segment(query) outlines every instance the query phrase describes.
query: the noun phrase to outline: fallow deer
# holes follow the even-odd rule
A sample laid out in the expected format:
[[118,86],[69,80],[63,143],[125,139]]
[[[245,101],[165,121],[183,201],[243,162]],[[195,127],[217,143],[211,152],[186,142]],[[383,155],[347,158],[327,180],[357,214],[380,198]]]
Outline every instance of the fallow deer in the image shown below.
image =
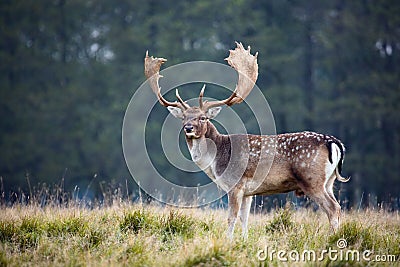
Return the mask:
[[275,135],[261,135],[239,134],[224,135],[219,133],[214,125],[209,121],[220,112],[222,105],[231,106],[242,102],[248,95],[253,88],[258,76],[257,54],[251,55],[249,46],[246,50],[241,43],[236,43],[237,47],[230,51],[229,57],[225,59],[238,73],[238,81],[235,89],[231,96],[225,100],[209,101],[203,101],[204,86],[199,94],[199,106],[190,106],[180,97],[176,89],[177,102],[169,102],[162,96],[158,82],[160,77],[159,70],[166,59],[150,57],[146,51],[145,64],[145,74],[153,91],[157,96],[159,102],[168,109],[173,116],[182,120],[186,140],[192,159],[216,184],[227,192],[229,212],[227,233],[229,237],[233,237],[234,229],[238,215],[242,221],[242,236],[247,238],[247,224],[253,195],[268,195],[293,191],[299,196],[306,195],[312,199],[324,210],[327,215],[333,230],[339,228],[341,208],[333,193],[333,185],[336,178],[343,183],[349,181],[340,175],[345,153],[344,145],[336,138],[332,136],[311,132],[288,133]]

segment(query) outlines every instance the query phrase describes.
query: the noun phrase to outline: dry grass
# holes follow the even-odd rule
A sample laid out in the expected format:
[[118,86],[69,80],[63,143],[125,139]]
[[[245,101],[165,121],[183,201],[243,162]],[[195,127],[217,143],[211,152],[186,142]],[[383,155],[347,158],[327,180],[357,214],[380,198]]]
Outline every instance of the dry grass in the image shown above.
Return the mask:
[[[348,244],[346,250],[372,250],[373,255],[396,255],[397,262],[386,263],[387,266],[399,265],[400,249],[400,218],[398,213],[368,210],[360,212],[345,212],[342,226],[336,234],[331,232],[325,214],[306,209],[294,211],[293,209],[280,210],[265,214],[252,214],[249,223],[249,238],[243,241],[240,235],[240,223],[238,223],[235,239],[229,242],[225,237],[227,212],[223,210],[203,209],[181,209],[151,205],[145,206],[121,202],[108,207],[89,209],[74,207],[63,208],[52,206],[41,208],[34,205],[6,207],[1,207],[0,230],[0,266],[229,266],[285,266],[289,265],[302,266],[334,266],[367,265],[367,261],[332,261],[326,256],[323,261],[312,262],[296,261],[283,262],[276,257],[260,261],[257,256],[258,250],[280,250],[301,252],[305,250],[314,250],[318,253],[327,248],[337,249],[336,243],[339,238],[345,238]],[[368,262],[372,266],[381,266],[382,263]]]

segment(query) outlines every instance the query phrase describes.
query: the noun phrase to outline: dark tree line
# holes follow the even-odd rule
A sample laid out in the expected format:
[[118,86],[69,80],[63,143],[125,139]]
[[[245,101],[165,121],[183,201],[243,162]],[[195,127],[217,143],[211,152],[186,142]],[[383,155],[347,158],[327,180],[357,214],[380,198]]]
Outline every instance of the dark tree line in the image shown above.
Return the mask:
[[[387,0],[353,1],[304,1],[300,0],[246,1],[205,0],[201,1],[105,1],[71,0],[16,1],[4,0],[0,4],[0,174],[5,192],[28,189],[27,177],[31,184],[43,183],[52,184],[62,181],[67,191],[79,186],[83,191],[91,185],[90,191],[93,196],[100,194],[102,181],[128,185],[132,191],[136,189],[123,160],[121,144],[122,119],[130,97],[143,81],[143,57],[146,50],[169,59],[168,65],[195,60],[223,61],[235,40],[251,45],[253,51],[259,51],[260,74],[257,83],[270,103],[279,132],[307,130],[319,131],[337,136],[345,143],[348,151],[344,167],[345,174],[352,177],[351,182],[343,187],[341,198],[350,200],[351,205],[379,201],[398,201],[400,162],[400,2]],[[180,181],[184,178],[160,156],[154,160],[164,172]],[[165,110],[149,123],[156,134],[160,127],[159,121],[167,115]]]

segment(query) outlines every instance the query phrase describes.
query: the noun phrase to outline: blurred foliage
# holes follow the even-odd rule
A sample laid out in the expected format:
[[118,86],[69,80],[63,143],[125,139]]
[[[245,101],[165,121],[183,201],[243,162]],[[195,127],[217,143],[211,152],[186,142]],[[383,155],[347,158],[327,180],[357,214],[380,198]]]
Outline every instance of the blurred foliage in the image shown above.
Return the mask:
[[[337,0],[331,1],[304,0],[240,1],[212,0],[194,1],[133,1],[46,0],[38,1],[2,0],[0,5],[0,173],[4,192],[28,189],[27,177],[32,185],[39,182],[58,183],[62,180],[67,191],[79,187],[96,197],[101,194],[100,181],[111,181],[135,188],[124,162],[121,145],[122,120],[130,97],[144,80],[143,69],[143,57],[147,48],[153,54],[168,58],[168,66],[186,61],[203,60],[222,62],[236,39],[252,47],[252,51],[259,51],[260,76],[257,83],[269,101],[276,120],[277,132],[312,130],[335,135],[345,142],[348,152],[343,171],[354,178],[341,193],[341,199],[348,199],[351,206],[369,200],[361,195],[377,196],[379,202],[398,200],[400,168],[400,115],[399,111],[400,87],[400,2],[388,0],[350,1]],[[180,183],[184,177],[161,156],[154,155],[157,168]],[[158,138],[162,119],[168,114],[165,110],[154,115],[149,123],[149,132]],[[194,93],[183,97],[196,97]]]

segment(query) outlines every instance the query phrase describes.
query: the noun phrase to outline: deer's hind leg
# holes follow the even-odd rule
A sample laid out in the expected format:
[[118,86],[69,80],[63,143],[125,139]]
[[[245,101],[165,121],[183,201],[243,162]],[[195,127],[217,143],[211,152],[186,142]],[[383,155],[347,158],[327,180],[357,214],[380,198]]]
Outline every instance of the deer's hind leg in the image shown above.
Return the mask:
[[340,227],[341,208],[340,204],[339,203],[335,197],[333,191],[333,187],[335,179],[336,181],[336,177],[333,173],[327,180],[325,184],[325,189],[328,194],[331,203],[335,203],[333,204],[335,207],[335,212],[334,223],[336,223],[336,225],[331,227],[335,230]]
[[[341,207],[335,198],[334,198],[332,189],[333,183],[324,177],[320,177],[323,179],[316,181],[310,177],[307,179],[301,179],[302,183],[299,183],[299,186],[304,193],[319,205],[320,208],[327,214],[332,230],[335,231],[338,229],[340,222]],[[304,181],[310,181],[309,183],[305,183]],[[327,188],[327,186],[328,185],[331,187]]]
[[329,194],[325,191],[324,192],[316,194],[310,197],[324,210],[328,217],[332,230],[335,231],[339,228],[340,222],[340,218],[341,208],[339,204],[336,200],[333,200]]

